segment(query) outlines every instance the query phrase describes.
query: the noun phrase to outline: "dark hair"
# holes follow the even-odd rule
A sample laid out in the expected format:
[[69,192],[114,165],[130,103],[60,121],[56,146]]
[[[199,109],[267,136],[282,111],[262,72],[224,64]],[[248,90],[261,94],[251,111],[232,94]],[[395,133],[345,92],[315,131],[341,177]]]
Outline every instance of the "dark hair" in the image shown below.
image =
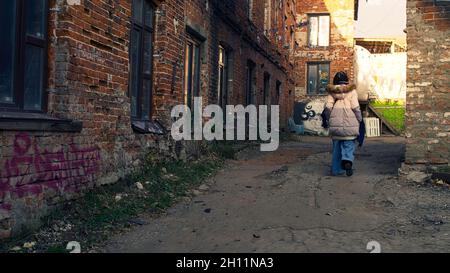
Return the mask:
[[333,80],[333,84],[336,85],[348,84],[349,82],[349,81],[348,77],[346,73],[342,71],[341,71],[337,73],[336,74]]

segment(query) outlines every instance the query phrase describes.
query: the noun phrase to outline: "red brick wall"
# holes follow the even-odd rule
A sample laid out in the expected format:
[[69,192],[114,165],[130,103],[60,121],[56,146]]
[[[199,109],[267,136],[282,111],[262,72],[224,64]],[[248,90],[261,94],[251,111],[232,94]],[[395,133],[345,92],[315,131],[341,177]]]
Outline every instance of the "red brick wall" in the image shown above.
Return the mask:
[[[24,225],[37,223],[41,215],[55,203],[75,197],[80,193],[97,185],[115,182],[139,165],[144,154],[156,148],[163,155],[173,155],[172,144],[167,136],[144,135],[136,134],[131,130],[130,111],[130,104],[128,96],[128,54],[130,23],[130,1],[111,1],[85,0],[79,5],[58,4],[50,0],[48,78],[48,116],[75,120],[83,122],[82,133],[22,132],[0,131],[0,222],[1,236],[8,236],[12,228],[15,233]],[[165,22],[160,18],[155,50],[165,49],[161,59],[155,60],[155,109],[154,118],[162,118],[171,105],[175,104],[179,98],[171,93],[172,71],[171,62],[180,59],[184,41],[174,35],[166,35],[167,31],[171,32],[173,17],[183,21],[183,8],[162,5],[172,19]],[[181,74],[179,70],[174,94],[181,94]],[[160,30],[163,24],[166,30]]]
[[296,50],[295,57],[296,63],[295,67],[296,75],[296,100],[304,100],[307,96],[307,62],[316,61],[330,61],[330,82],[335,74],[340,71],[345,71],[353,81],[353,62],[354,54],[353,47],[354,1],[314,0],[310,1],[297,1],[297,23],[307,22],[308,14],[321,13],[330,14],[331,25],[330,30],[330,43],[328,48],[320,49],[313,49],[308,47],[308,26],[306,25],[298,28],[296,34],[296,40],[299,45]]
[[[131,0],[102,1],[98,0],[82,0],[70,6],[64,1],[50,0],[48,66],[48,116],[83,121],[82,133],[67,133],[16,131],[0,131],[0,237],[6,237],[13,233],[20,232],[21,228],[39,223],[39,218],[57,203],[73,198],[95,186],[114,182],[139,167],[148,152],[155,152],[164,157],[179,157],[170,135],[161,136],[137,134],[131,129],[130,102],[128,94],[129,60],[129,45]],[[287,51],[279,44],[275,44],[265,38],[263,32],[263,21],[259,20],[264,11],[261,1],[254,1],[254,21],[250,22],[246,15],[245,0],[211,1],[191,0],[166,0],[158,6],[155,32],[154,59],[153,118],[161,121],[170,130],[170,110],[174,105],[183,103],[183,77],[186,24],[200,28],[206,34],[202,57],[201,93],[206,103],[216,103],[218,50],[218,43],[229,45],[233,53],[234,68],[230,104],[244,103],[245,93],[245,66],[248,58],[256,63],[258,102],[262,101],[263,72],[272,74],[271,92],[275,93],[275,80],[282,82],[281,111],[281,125],[284,126],[292,110],[293,96],[288,92],[294,88]]]
[[409,0],[407,4],[407,35],[408,51],[406,133],[407,138],[406,153],[406,163],[412,165],[418,164],[423,166],[432,165],[449,165],[450,151],[450,72],[450,52],[449,48],[450,36],[450,3],[441,1]]

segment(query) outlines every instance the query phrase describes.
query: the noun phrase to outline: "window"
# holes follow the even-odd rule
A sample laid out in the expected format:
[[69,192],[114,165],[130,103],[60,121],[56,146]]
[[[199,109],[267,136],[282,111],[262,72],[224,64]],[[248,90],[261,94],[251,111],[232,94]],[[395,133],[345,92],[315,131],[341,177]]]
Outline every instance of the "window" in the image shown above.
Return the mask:
[[330,15],[309,15],[309,47],[324,47],[329,46],[330,32]]
[[278,13],[280,13],[279,4],[275,3],[274,20],[274,29],[275,29],[274,31],[278,33],[279,21],[278,22],[280,14]]
[[16,0],[2,0],[0,3],[0,30],[1,36],[0,40],[1,44],[0,57],[0,109],[8,111],[44,112],[46,99],[44,91],[46,81],[45,81],[47,53],[47,26],[48,4],[47,0],[36,0],[32,1]]
[[228,100],[228,87],[229,59],[228,61],[229,56],[228,52],[221,46],[219,48],[219,61],[218,68],[219,66],[218,77],[218,91],[217,95],[218,105],[219,105],[224,109],[227,104]]
[[323,62],[321,63],[308,63],[308,67],[307,71],[308,77],[307,90],[309,95],[319,95],[326,94],[326,88],[329,83],[330,77],[330,62]]
[[255,103],[254,92],[254,88],[256,73],[256,65],[253,61],[249,60],[247,61],[246,72],[246,105],[256,104]]
[[133,119],[140,120],[149,121],[151,116],[152,89],[153,87],[152,75],[153,69],[153,44],[154,22],[154,6],[152,2],[148,0],[133,0],[133,10],[131,34],[130,49],[130,65],[131,75],[130,86],[131,108],[131,115]]
[[270,95],[271,97],[270,88],[270,80],[271,76],[266,71],[264,74],[264,79],[263,96],[263,104],[266,105],[270,105]]
[[279,105],[280,103],[281,89],[282,84],[281,82],[277,80],[276,83],[276,90],[275,99],[276,105]]
[[247,16],[249,20],[252,20],[253,4],[253,0],[247,0]]
[[290,32],[290,49],[292,53],[294,49],[295,51],[295,33],[293,29],[291,29]]
[[272,16],[271,11],[271,1],[273,0],[265,0],[264,7],[264,32],[267,37],[269,37],[271,34]]
[[191,107],[193,106],[193,100],[195,96],[199,96],[200,92],[200,43],[193,39],[188,39],[186,43],[185,56],[185,66],[184,97],[184,101],[186,106]]

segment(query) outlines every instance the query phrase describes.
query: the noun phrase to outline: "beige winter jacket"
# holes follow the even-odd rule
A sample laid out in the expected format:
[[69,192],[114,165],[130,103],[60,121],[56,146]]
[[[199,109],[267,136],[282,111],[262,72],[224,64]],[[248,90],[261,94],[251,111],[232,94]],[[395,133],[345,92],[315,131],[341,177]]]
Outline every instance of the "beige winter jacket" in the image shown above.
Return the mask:
[[326,107],[331,110],[330,121],[329,119],[330,133],[333,139],[348,140],[355,139],[359,134],[359,125],[362,120],[362,117],[357,93],[354,85],[329,85],[327,89],[329,94],[327,98]]

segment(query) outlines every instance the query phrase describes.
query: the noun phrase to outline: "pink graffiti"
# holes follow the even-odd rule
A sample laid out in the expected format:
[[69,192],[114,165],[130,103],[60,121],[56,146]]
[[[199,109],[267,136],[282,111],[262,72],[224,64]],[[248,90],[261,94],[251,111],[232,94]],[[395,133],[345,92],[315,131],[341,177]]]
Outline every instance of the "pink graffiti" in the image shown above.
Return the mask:
[[12,198],[20,198],[26,196],[40,194],[49,189],[62,193],[70,191],[74,192],[94,183],[96,176],[100,169],[101,156],[98,147],[79,147],[75,144],[63,145],[59,148],[51,151],[47,149],[40,148],[36,140],[32,138],[26,133],[20,133],[15,136],[13,146],[14,156],[4,161],[4,167],[0,171],[0,200],[2,200],[6,194],[10,194]]

